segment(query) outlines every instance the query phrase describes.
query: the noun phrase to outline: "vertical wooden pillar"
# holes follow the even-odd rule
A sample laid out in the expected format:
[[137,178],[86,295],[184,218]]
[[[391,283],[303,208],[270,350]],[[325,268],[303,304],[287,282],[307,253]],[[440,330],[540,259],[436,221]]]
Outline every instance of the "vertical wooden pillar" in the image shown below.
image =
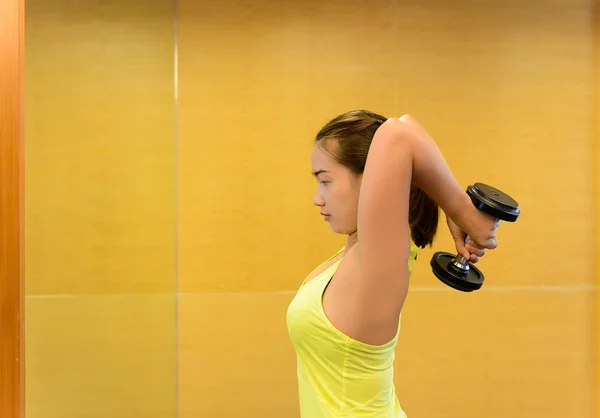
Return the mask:
[[24,289],[23,254],[23,131],[24,25],[24,0],[0,0],[0,418],[24,418]]

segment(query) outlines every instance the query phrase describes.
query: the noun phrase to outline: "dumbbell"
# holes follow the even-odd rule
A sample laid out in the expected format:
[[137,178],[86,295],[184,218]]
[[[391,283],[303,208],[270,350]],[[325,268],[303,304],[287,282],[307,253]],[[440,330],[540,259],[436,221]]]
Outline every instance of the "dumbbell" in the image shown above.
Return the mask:
[[[436,252],[433,256],[430,263],[434,275],[441,281],[447,285],[457,290],[465,292],[471,292],[481,288],[485,279],[483,273],[460,254],[457,255],[444,252]],[[510,196],[495,188],[482,183],[475,183],[467,188],[467,193],[476,208],[487,214],[493,216],[499,220],[510,222],[515,222],[521,213],[517,202]],[[465,242],[470,240],[468,235]]]

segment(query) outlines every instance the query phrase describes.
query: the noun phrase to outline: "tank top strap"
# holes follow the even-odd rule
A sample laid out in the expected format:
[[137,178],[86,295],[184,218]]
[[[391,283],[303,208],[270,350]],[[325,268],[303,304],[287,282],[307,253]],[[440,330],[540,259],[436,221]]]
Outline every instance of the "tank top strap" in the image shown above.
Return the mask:
[[339,250],[335,253],[335,254],[328,258],[325,262],[327,262],[331,260],[336,257],[345,250],[345,246],[344,246]]
[[[325,273],[335,267],[337,268],[337,266],[341,260],[342,259],[339,260],[323,271],[317,276],[310,280],[310,282],[313,282]],[[344,246],[334,254],[322,262],[318,267],[322,266],[336,257],[345,250],[345,246]],[[308,275],[304,280],[300,286],[300,289],[304,288],[304,287],[307,283]]]

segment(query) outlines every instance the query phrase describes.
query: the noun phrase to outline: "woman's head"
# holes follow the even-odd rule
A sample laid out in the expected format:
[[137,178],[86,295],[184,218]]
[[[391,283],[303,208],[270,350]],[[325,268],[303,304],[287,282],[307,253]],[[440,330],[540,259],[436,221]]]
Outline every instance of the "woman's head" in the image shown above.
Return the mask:
[[[365,110],[354,110],[335,117],[325,125],[316,136],[311,158],[313,172],[318,182],[317,189],[313,203],[321,208],[321,212],[325,217],[334,232],[349,235],[357,231],[358,200],[362,178],[370,145],[377,129],[384,123],[387,118]],[[421,248],[432,243],[437,231],[439,206],[419,188],[411,186],[409,219],[412,240]]]

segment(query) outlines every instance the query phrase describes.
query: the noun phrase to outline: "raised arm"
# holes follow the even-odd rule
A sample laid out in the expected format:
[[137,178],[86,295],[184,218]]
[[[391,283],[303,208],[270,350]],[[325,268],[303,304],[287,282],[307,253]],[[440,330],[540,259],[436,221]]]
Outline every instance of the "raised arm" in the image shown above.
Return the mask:
[[[471,261],[471,263],[476,263],[479,257],[483,256],[485,252],[484,248],[477,245],[465,245],[466,234],[458,228],[446,212],[446,222],[453,238],[458,252]],[[416,134],[420,135],[421,139],[425,141],[429,141],[431,145],[437,147],[433,139],[427,130],[411,115],[405,115],[399,118],[399,119],[411,128]]]
[[407,123],[397,119],[389,119],[378,130],[371,144],[362,180],[358,211],[358,239],[357,252],[360,268],[361,290],[366,300],[380,306],[388,306],[398,313],[401,309],[408,289],[409,277],[407,265],[409,252],[410,236],[408,217],[410,185],[412,181],[435,200],[445,212],[454,219],[460,219],[460,226],[467,232],[472,231],[477,238],[489,235],[483,231],[489,227],[493,239],[494,223],[481,218],[469,222],[470,218],[479,216],[462,188],[454,177],[443,156],[433,140],[420,135]]

